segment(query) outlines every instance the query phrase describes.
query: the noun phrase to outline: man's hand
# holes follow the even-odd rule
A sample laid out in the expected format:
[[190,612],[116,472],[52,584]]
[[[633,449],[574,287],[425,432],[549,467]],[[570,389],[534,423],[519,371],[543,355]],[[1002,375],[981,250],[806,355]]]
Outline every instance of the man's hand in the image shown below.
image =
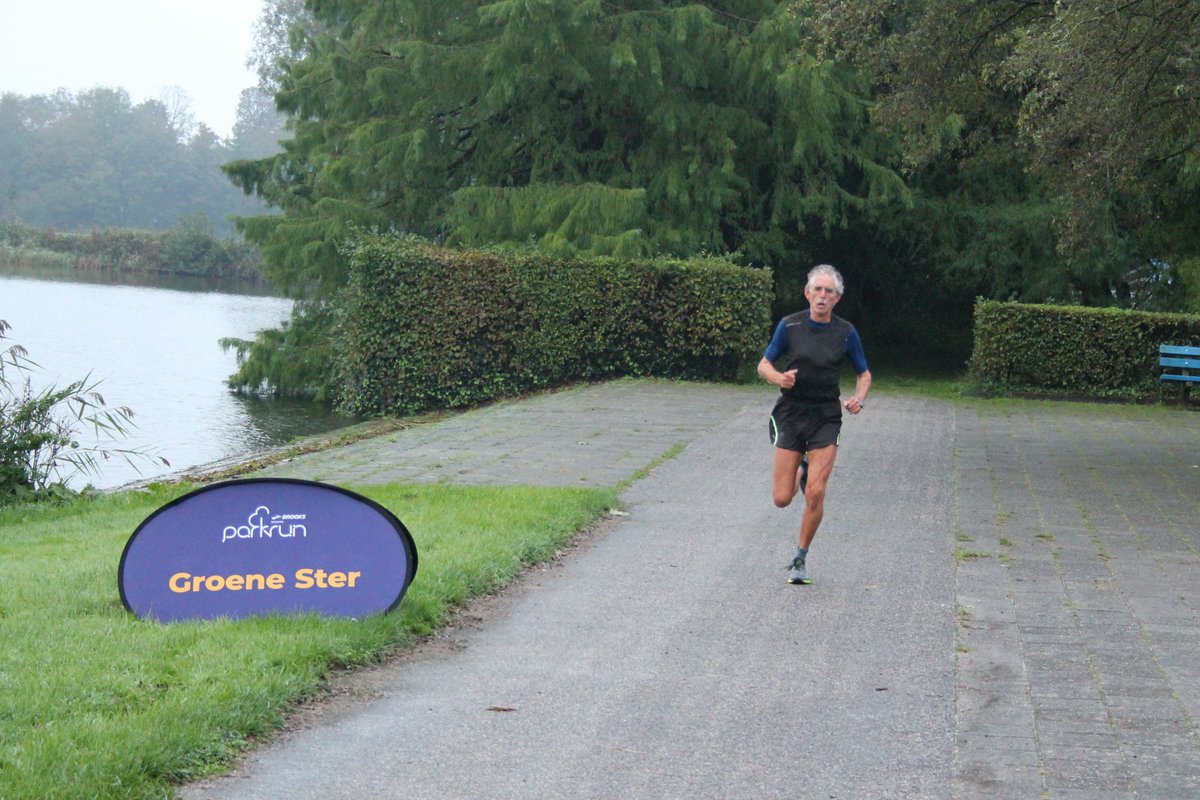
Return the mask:
[[785,372],[781,372],[776,369],[773,364],[764,357],[760,361],[757,369],[759,376],[769,383],[776,385],[786,390],[791,388],[795,385],[797,369],[793,369]]

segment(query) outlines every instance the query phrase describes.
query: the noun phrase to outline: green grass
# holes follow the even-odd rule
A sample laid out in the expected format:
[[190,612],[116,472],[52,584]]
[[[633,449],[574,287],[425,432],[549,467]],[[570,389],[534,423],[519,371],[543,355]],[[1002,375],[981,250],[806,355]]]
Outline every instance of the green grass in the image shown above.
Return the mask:
[[0,798],[159,798],[170,795],[172,786],[218,770],[250,740],[275,731],[296,702],[312,694],[332,668],[365,664],[438,628],[467,598],[495,591],[513,579],[526,565],[547,559],[617,502],[614,491],[586,489],[494,488],[398,485],[356,489],[393,511],[411,531],[420,555],[417,577],[395,612],[356,621],[305,616],[162,624],[134,619],[120,603],[116,574],[122,549],[136,526],[163,503],[187,490],[183,487],[157,487],[148,494],[124,493],[66,506],[0,509]]

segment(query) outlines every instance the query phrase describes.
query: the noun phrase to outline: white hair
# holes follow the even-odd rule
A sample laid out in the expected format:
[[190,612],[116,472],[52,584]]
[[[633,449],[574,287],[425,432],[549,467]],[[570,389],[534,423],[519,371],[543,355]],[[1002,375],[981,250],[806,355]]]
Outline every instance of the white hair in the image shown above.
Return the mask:
[[832,278],[835,284],[835,288],[838,295],[844,294],[844,282],[842,276],[838,270],[831,265],[827,264],[820,264],[810,270],[807,277],[806,290],[807,291],[812,289],[816,278],[820,276],[826,276]]

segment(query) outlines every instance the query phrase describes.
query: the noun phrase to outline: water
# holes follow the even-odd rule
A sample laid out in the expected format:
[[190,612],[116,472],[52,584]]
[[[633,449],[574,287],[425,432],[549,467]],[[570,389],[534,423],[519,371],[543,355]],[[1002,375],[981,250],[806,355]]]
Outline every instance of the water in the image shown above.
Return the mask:
[[132,434],[107,446],[141,449],[168,459],[171,466],[136,458],[134,467],[118,457],[103,461],[100,474],[71,478],[70,485],[109,488],[226,458],[241,457],[308,435],[350,425],[354,420],[333,415],[312,404],[234,396],[223,383],[236,369],[235,355],[223,351],[217,341],[224,337],[252,338],[257,330],[273,327],[290,316],[291,301],[277,297],[130,285],[111,285],[0,275],[0,317],[12,326],[0,347],[21,344],[40,367],[32,374],[34,386],[62,386],[90,375],[109,407],[128,406],[135,414]]

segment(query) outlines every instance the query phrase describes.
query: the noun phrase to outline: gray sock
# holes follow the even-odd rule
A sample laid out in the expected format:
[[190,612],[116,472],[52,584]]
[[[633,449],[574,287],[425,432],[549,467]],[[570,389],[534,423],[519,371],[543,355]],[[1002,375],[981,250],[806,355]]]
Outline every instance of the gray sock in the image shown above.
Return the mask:
[[806,561],[807,552],[808,552],[807,548],[799,547],[797,549],[796,557],[800,559],[802,562]]

